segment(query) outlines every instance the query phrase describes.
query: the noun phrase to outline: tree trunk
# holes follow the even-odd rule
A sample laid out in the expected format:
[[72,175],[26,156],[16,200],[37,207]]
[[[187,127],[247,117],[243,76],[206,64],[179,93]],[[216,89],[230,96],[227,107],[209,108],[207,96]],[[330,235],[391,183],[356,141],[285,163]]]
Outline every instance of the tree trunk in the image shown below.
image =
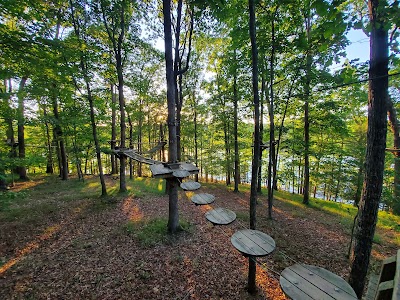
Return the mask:
[[229,121],[225,119],[224,120],[224,136],[225,156],[225,177],[226,175],[225,182],[228,187],[231,183],[230,176],[231,171],[230,152],[229,132]]
[[[116,99],[116,95],[114,90],[116,86],[112,83],[110,87],[112,103],[111,106],[112,112],[111,119],[112,117],[111,124],[111,150],[114,151],[116,146]],[[117,161],[116,156],[113,151],[111,157],[111,174],[117,174]]]
[[306,63],[305,95],[304,114],[304,173],[303,196],[303,203],[307,205],[309,204],[309,188],[310,184],[309,171],[309,148],[310,144],[309,125],[309,109],[310,91],[311,75],[312,55],[310,51],[311,47],[311,17],[309,13],[306,19],[306,26],[308,46],[309,51],[307,52]]
[[[400,216],[400,152],[394,152],[394,195],[395,201],[393,207],[393,213]],[[394,149],[400,149],[400,130],[399,123],[397,117],[397,113],[394,107],[392,100],[388,97],[388,112],[389,122],[390,128],[393,134],[394,144]]]
[[278,10],[277,6],[273,17],[271,21],[271,40],[272,44],[271,46],[270,69],[270,86],[269,109],[270,132],[269,141],[269,153],[268,176],[268,218],[272,220],[273,196],[273,190],[274,192],[273,183],[275,182],[274,177],[276,171],[275,140],[274,109],[274,91],[273,87],[274,77],[274,71],[275,49],[275,16]]
[[18,95],[18,134],[17,132],[18,140],[18,156],[21,161],[21,163],[18,167],[19,176],[21,180],[28,180],[26,169],[25,162],[24,163],[26,149],[25,144],[25,136],[24,125],[25,121],[24,110],[25,110],[24,105],[24,99],[23,90],[27,81],[27,77],[23,77],[20,82],[17,97]]
[[[198,166],[198,137],[197,114],[197,102],[195,93],[193,91],[193,98],[194,108],[193,106],[194,112],[194,135],[195,153],[195,164],[197,168]],[[195,181],[198,182],[199,178],[199,173],[195,174]]]
[[[235,66],[234,71],[233,93],[234,115],[234,155],[235,159],[234,166],[234,192],[239,192],[239,188],[238,187],[240,179],[239,166],[239,157],[238,136],[238,101],[237,80],[237,69]],[[236,65],[237,63],[237,57],[236,48],[234,51],[234,59]]]
[[53,154],[51,142],[49,125],[46,108],[43,104],[43,115],[45,120],[46,136],[47,156],[46,173],[49,174],[53,174],[54,170],[53,169]]
[[365,173],[363,189],[359,209],[359,216],[357,219],[352,265],[349,280],[358,297],[361,298],[363,292],[371,253],[373,238],[375,231],[380,200],[382,189],[386,141],[387,121],[388,81],[388,36],[387,27],[385,23],[386,14],[383,7],[386,7],[386,1],[373,0],[369,0],[368,3],[371,26],[370,45],[370,57],[368,107],[368,125]]
[[57,98],[56,93],[56,85],[54,82],[52,85],[53,91],[52,100],[54,119],[55,117],[54,133],[58,149],[59,166],[60,176],[62,180],[67,180],[68,178],[68,162],[67,157],[64,140],[63,136],[63,132],[60,124],[61,122],[59,115],[58,108]]
[[[256,39],[255,9],[255,0],[249,0],[249,29],[251,44],[252,68],[252,84],[253,94],[254,116],[254,148],[252,162],[252,175],[250,197],[250,229],[256,229],[256,214],[257,192],[257,178],[260,153],[260,133],[259,122],[260,114],[259,109],[258,78],[258,53]],[[249,257],[248,289],[248,293],[256,293],[256,257]]]
[[[167,84],[167,94],[168,116],[169,142],[169,162],[173,163],[177,162],[177,154],[176,113],[175,91],[176,83],[173,64],[172,54],[171,9],[171,0],[163,0],[164,29],[165,45],[166,78]],[[178,180],[174,177],[168,180],[169,186],[169,211],[168,230],[170,233],[174,233],[178,230],[179,224],[178,197],[177,189],[178,187]]]
[[[265,75],[266,74],[262,74],[261,83],[261,88],[260,109],[260,145],[263,144],[263,140],[264,126],[263,122],[264,110],[264,95],[266,90]],[[263,153],[263,149],[260,149],[259,164],[258,172],[257,187],[257,192],[258,194],[262,194],[262,166],[263,160],[262,162]],[[266,95],[267,99],[268,95]]]

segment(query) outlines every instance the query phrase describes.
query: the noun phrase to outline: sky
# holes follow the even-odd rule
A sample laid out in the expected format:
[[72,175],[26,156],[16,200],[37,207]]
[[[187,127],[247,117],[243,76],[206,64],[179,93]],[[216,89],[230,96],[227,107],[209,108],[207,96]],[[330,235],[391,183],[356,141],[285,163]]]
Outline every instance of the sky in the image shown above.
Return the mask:
[[347,58],[350,60],[356,59],[360,59],[360,62],[364,62],[368,60],[369,60],[369,38],[364,34],[362,30],[357,30],[351,29],[347,35],[347,37],[349,40],[351,44],[346,47]]

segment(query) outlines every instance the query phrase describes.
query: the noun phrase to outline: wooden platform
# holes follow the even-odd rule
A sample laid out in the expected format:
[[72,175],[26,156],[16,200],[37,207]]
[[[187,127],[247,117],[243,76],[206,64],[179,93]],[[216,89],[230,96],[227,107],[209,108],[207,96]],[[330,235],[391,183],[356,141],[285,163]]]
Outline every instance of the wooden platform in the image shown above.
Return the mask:
[[172,175],[175,177],[179,178],[183,178],[187,177],[191,175],[187,170],[173,170]]
[[396,255],[389,258],[383,260],[381,270],[379,276],[372,277],[368,286],[367,295],[366,299],[369,300],[400,300],[400,250],[398,250]]
[[199,189],[201,186],[201,184],[197,182],[192,181],[188,181],[186,182],[182,182],[180,186],[183,190],[192,191]]
[[150,169],[154,178],[169,178],[174,177],[183,178],[189,176],[193,174],[198,174],[199,170],[195,165],[188,163],[177,163],[179,167],[175,169],[171,169],[167,164],[163,163],[157,163],[159,164],[154,164],[150,165]]
[[245,230],[240,230],[234,233],[234,234],[231,238],[231,242],[236,249],[246,256],[252,256],[256,257],[265,256],[271,253],[275,248],[275,241],[268,235],[258,230],[244,229]]
[[283,270],[280,277],[280,284],[283,291],[286,295],[292,299],[301,300],[330,300],[334,299],[347,300],[354,300],[358,299],[354,291],[348,283],[344,279],[325,269],[315,266],[303,264],[295,264]]
[[163,162],[144,157],[135,151],[136,150],[125,148],[120,148],[113,151],[119,158],[122,155],[124,155],[136,161],[147,164],[151,165],[156,164],[163,164],[161,163]]
[[191,201],[197,205],[204,205],[209,204],[215,201],[215,196],[207,193],[201,193],[199,194],[194,194],[196,195],[192,196]]
[[205,216],[207,220],[216,225],[226,225],[232,223],[236,218],[236,213],[228,209],[222,208],[216,208],[205,213]]

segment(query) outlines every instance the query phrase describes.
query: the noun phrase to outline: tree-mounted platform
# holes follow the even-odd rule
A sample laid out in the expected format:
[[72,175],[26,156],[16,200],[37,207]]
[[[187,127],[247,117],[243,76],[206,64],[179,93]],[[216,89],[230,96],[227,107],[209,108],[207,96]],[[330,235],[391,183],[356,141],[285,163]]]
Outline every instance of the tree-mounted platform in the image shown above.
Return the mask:
[[139,162],[151,165],[156,164],[162,164],[162,162],[148,158],[145,157],[135,151],[135,150],[127,148],[118,148],[113,151],[118,157],[121,157],[123,155],[132,159]]
[[193,174],[198,174],[199,170],[194,164],[185,162],[171,163],[167,163],[160,161],[151,159],[143,156],[132,149],[124,148],[118,148],[113,151],[119,158],[123,155],[132,159],[136,161],[150,165],[150,169],[154,178],[170,178],[174,177],[181,178],[187,177]]

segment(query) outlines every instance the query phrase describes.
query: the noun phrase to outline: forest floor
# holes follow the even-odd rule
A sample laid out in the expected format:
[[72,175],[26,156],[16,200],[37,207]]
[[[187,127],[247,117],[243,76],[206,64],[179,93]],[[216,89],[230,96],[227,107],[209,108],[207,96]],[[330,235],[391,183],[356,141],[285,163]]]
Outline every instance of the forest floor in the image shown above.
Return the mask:
[[[83,183],[74,179],[64,181],[48,176],[37,176],[34,180],[16,185],[9,195],[2,194],[0,200],[0,299],[287,299],[279,287],[279,272],[296,262],[318,265],[346,278],[349,272],[349,261],[346,257],[350,235],[349,225],[342,221],[342,217],[313,208],[303,206],[296,202],[279,198],[274,202],[273,220],[267,220],[266,195],[260,196],[257,208],[257,229],[273,237],[277,246],[275,251],[267,257],[258,259],[261,264],[257,269],[258,295],[251,296],[246,292],[247,276],[247,260],[231,245],[230,237],[237,230],[248,227],[248,187],[238,194],[221,184],[203,184],[200,191],[216,195],[216,202],[208,206],[194,206],[190,200],[190,193],[180,192],[179,208],[183,231],[173,237],[165,233],[168,211],[168,197],[162,193],[162,182],[154,179],[137,179],[128,193],[122,195],[117,193],[119,182],[116,178],[107,177],[108,192],[113,195],[102,199],[98,197],[99,185],[96,178],[90,178]],[[372,269],[376,268],[376,261],[395,254],[400,236],[399,231],[378,228],[379,242],[374,244]],[[216,207],[224,207],[236,212],[238,220],[227,226],[213,226],[204,217],[205,211]]]

